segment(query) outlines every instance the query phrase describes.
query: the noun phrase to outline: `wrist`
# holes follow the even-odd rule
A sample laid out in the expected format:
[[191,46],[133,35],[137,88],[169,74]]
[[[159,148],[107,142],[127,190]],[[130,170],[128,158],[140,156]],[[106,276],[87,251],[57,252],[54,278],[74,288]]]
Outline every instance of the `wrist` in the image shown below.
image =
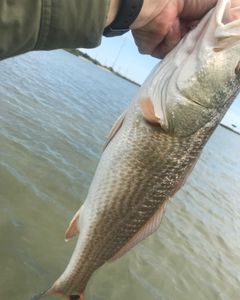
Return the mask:
[[114,20],[116,18],[120,5],[120,1],[122,0],[110,0],[108,13],[106,22],[105,27],[109,26]]
[[121,0],[117,2],[110,2],[109,5],[111,6],[109,10],[109,16],[107,21],[108,26],[105,27],[103,34],[106,37],[111,37],[118,36],[122,35],[130,30],[130,27],[134,22],[138,16],[142,8],[144,1],[145,0]]

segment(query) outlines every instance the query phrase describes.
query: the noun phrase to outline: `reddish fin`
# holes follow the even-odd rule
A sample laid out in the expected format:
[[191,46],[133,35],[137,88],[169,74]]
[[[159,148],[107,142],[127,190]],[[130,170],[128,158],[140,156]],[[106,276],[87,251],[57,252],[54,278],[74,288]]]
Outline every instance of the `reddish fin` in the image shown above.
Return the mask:
[[156,231],[160,224],[166,208],[168,200],[166,200],[155,213],[145,224],[125,245],[108,261],[113,261],[119,258],[141,241],[143,240]]
[[79,224],[80,212],[82,207],[81,207],[74,216],[69,225],[65,233],[65,241],[68,241],[76,235],[79,234]]
[[122,113],[118,118],[113,125],[111,130],[107,138],[106,145],[105,143],[104,150],[106,149],[106,148],[117,133],[121,127],[125,118],[126,112],[126,111]]
[[141,98],[140,104],[141,110],[145,119],[150,123],[155,125],[160,124],[159,118],[156,117],[154,110],[153,104],[150,98],[143,98],[142,100]]

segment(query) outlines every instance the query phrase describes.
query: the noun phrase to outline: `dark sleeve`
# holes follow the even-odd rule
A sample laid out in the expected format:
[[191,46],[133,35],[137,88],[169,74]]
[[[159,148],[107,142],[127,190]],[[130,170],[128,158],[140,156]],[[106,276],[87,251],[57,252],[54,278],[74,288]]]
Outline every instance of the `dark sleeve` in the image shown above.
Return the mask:
[[61,48],[78,48],[76,47],[90,48],[95,47],[100,44],[103,30],[106,20],[109,3],[109,0],[0,0],[0,59],[6,58],[12,56],[32,50],[45,50]]

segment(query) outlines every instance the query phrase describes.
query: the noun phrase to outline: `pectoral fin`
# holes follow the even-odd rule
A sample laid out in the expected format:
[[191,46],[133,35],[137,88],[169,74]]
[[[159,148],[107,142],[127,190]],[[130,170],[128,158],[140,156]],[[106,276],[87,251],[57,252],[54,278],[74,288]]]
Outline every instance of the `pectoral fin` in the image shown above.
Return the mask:
[[143,98],[142,100],[141,98],[140,104],[141,110],[144,117],[149,123],[154,124],[156,125],[160,123],[159,118],[156,117],[154,110],[153,104],[150,98]]
[[122,256],[137,244],[146,238],[154,232],[156,231],[160,224],[166,208],[169,199],[165,201],[155,213],[145,224],[125,245],[108,261],[113,261],[121,257]]
[[65,241],[69,241],[72,238],[78,234],[79,234],[79,222],[80,214],[82,207],[81,207],[74,216],[69,225],[65,233]]

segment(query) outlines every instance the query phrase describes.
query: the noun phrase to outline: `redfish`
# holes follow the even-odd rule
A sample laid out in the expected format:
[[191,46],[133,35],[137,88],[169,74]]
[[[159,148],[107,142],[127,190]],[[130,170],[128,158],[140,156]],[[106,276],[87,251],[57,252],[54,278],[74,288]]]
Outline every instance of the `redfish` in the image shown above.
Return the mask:
[[196,28],[186,35],[182,40],[153,71],[141,88],[129,109],[116,122],[111,132],[105,149],[99,163],[85,202],[75,215],[66,232],[66,240],[78,234],[78,240],[73,254],[65,271],[46,292],[33,298],[35,300],[45,296],[56,294],[71,299],[83,299],[83,294],[87,284],[93,272],[107,262],[112,261],[120,257],[135,245],[151,234],[158,228],[169,200],[181,187],[197,161],[205,144],[221,120],[239,91],[240,87],[240,1],[219,0],[217,4],[201,21]]

